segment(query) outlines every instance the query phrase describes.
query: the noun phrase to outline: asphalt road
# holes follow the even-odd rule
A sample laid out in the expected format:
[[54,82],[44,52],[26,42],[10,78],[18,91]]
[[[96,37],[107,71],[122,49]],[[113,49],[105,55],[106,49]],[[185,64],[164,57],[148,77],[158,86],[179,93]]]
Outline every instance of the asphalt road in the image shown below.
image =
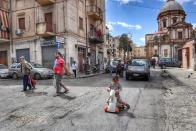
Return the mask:
[[21,80],[10,80],[8,79],[0,80],[0,131],[72,131],[161,131],[165,129],[165,120],[166,116],[162,106],[164,102],[163,102],[162,98],[165,91],[163,84],[164,78],[160,77],[160,70],[154,70],[151,74],[151,78],[150,82],[141,80],[127,81],[124,79],[120,80],[123,87],[123,90],[121,94],[122,99],[131,105],[131,107],[129,111],[118,114],[105,113],[103,109],[106,104],[106,101],[108,97],[108,93],[106,90],[111,81],[108,74],[89,78],[65,80],[62,81],[70,88],[70,92],[59,97],[53,97],[55,90],[52,84],[52,80],[44,80],[38,81],[37,89],[33,92],[26,92],[28,93],[21,92]]

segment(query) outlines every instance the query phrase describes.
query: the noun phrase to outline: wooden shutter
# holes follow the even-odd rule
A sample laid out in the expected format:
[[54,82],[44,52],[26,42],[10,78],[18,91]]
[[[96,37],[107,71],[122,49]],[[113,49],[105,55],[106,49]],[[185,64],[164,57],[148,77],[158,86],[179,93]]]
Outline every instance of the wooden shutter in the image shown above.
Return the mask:
[[47,32],[53,32],[53,31],[52,24],[53,26],[52,22],[53,24],[52,19],[52,13],[46,13],[45,16],[46,28]]
[[21,29],[25,30],[25,18],[19,18],[19,29]]
[[83,29],[83,18],[79,17],[79,29]]

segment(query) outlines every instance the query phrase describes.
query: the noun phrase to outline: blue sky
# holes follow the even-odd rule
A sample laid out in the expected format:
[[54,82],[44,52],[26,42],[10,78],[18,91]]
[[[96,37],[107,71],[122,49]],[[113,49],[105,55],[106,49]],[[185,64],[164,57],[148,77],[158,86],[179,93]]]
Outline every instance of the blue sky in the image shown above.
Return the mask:
[[[122,34],[123,33],[128,33],[132,34],[132,38],[134,42],[138,45],[145,45],[145,43],[144,38],[145,34],[152,33],[156,31],[157,31],[157,18],[159,11],[163,4],[165,0],[106,0],[106,24],[110,29],[110,31],[113,36],[117,36]],[[196,0],[175,0],[177,1],[182,5],[187,15],[186,20],[186,22],[191,23],[195,26],[196,26]]]

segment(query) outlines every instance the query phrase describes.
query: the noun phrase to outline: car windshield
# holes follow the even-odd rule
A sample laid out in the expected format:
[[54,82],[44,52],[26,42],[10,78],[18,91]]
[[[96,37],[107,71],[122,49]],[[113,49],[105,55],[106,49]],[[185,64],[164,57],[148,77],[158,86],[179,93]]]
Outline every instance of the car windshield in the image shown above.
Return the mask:
[[146,66],[147,64],[145,60],[132,60],[131,65],[132,66]]
[[6,69],[8,68],[4,65],[0,65],[0,69]]
[[112,64],[116,66],[118,63],[118,61],[113,61],[113,63]]
[[14,63],[9,67],[11,68],[15,68],[19,63]]
[[171,58],[164,58],[159,61],[163,62],[168,62],[172,61]]
[[31,63],[31,65],[35,68],[42,68],[44,67],[40,64],[35,63]]

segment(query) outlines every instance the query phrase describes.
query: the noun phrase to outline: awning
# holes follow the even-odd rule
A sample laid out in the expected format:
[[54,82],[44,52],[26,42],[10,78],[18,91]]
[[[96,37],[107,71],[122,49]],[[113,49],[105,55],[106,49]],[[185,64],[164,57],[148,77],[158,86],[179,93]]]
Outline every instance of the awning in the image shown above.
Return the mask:
[[0,10],[0,38],[5,39],[9,39],[9,25],[8,18],[9,20],[8,14],[9,13],[3,10]]

